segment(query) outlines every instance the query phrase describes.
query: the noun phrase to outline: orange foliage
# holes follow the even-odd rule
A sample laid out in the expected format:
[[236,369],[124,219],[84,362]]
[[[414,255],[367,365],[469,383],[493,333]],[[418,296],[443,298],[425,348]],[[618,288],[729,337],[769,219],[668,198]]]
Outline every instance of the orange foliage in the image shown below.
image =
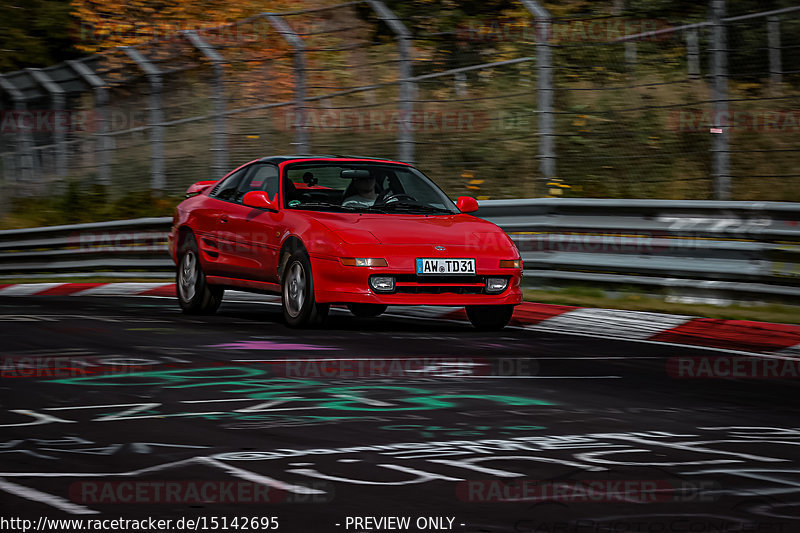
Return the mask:
[[365,79],[353,80],[347,63],[367,63],[372,59],[364,48],[347,48],[355,43],[369,44],[371,26],[359,19],[352,6],[320,11],[316,9],[339,4],[345,0],[230,0],[71,0],[76,47],[84,52],[101,54],[100,72],[104,79],[120,86],[141,75],[141,70],[119,47],[150,43],[139,50],[151,60],[158,62],[161,69],[183,69],[209,63],[207,59],[179,35],[181,31],[194,30],[223,56],[228,66],[227,75],[229,96],[241,106],[269,101],[288,101],[294,97],[294,59],[291,47],[266,18],[254,16],[264,13],[284,13],[312,9],[313,12],[286,16],[283,20],[301,36],[308,51],[305,56],[309,94],[334,91],[340,87],[375,82],[375,72],[364,71]]
[[84,52],[95,53],[114,47],[132,45],[156,39],[168,38],[183,30],[195,30],[215,27],[264,12],[276,12],[302,8],[296,0],[213,0],[71,0],[74,27],[73,32],[77,42],[76,47]]

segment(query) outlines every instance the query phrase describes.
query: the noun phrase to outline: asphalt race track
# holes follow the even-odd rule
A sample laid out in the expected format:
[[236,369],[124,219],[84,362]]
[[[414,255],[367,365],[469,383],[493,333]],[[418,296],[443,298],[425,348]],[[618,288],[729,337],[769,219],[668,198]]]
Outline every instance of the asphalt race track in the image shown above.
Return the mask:
[[[479,333],[466,323],[392,315],[366,320],[335,309],[323,330],[299,331],[285,328],[277,305],[257,302],[224,302],[216,317],[183,316],[172,298],[19,297],[0,299],[3,378],[0,382],[0,514],[3,531],[74,531],[94,520],[172,520],[154,528],[106,522],[108,529],[181,531],[258,530],[305,532],[378,531],[542,532],[587,533],[646,532],[800,532],[800,390],[797,376],[764,377],[762,364],[796,365],[796,361],[768,355],[747,357],[726,352],[509,328],[500,333]],[[701,362],[718,375],[687,376],[676,368],[702,368]],[[720,378],[722,364],[740,364],[738,378]]]

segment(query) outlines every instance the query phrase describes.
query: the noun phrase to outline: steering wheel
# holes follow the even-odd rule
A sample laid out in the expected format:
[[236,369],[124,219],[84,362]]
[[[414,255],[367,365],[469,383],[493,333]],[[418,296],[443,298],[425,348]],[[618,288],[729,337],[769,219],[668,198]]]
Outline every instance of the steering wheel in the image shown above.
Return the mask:
[[376,200],[374,205],[383,205],[387,204],[391,202],[398,201],[402,199],[407,199],[416,202],[416,198],[408,194],[402,193],[394,193],[390,190]]

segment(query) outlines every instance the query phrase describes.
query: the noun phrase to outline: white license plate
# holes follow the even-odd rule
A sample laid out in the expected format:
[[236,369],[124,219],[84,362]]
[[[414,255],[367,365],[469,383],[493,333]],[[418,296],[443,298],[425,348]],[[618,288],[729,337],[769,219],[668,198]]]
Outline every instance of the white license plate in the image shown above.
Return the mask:
[[417,275],[476,275],[476,266],[475,259],[461,259],[455,258],[451,259],[435,258],[416,258],[416,271]]

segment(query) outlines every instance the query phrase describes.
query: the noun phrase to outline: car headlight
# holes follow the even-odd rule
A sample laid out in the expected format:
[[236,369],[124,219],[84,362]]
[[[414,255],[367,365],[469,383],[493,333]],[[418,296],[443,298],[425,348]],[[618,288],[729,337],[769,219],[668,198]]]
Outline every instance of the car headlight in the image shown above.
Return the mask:
[[487,293],[494,294],[501,293],[507,288],[508,284],[508,278],[491,277],[487,277],[485,288]]

